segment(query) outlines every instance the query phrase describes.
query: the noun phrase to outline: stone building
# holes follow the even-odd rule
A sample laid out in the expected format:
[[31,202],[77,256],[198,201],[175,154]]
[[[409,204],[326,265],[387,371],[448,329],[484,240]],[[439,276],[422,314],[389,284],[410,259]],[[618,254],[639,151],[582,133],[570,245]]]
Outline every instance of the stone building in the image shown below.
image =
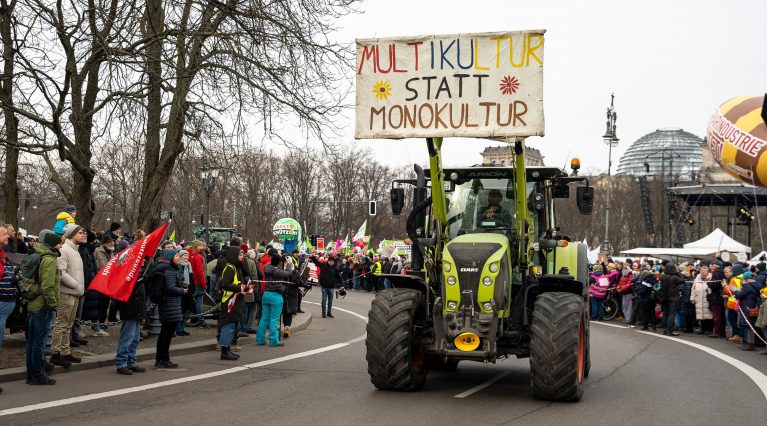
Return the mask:
[[[499,166],[513,165],[514,159],[512,151],[510,146],[500,146],[498,147],[486,147],[482,153],[482,164],[489,165],[501,165]],[[544,158],[540,151],[531,147],[526,147],[526,166],[544,166]]]

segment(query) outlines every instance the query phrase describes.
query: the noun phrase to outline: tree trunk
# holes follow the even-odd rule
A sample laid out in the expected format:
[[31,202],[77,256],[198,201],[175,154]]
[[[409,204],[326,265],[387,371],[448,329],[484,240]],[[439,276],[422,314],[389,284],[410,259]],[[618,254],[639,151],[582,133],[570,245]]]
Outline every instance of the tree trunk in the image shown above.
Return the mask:
[[[18,165],[19,151],[16,147],[18,143],[18,120],[12,109],[13,99],[13,81],[11,77],[13,73],[13,66],[15,53],[13,43],[12,26],[11,22],[14,12],[15,1],[9,5],[7,0],[0,1],[3,11],[0,15],[0,35],[3,45],[3,74],[2,85],[0,89],[0,100],[3,106],[6,154],[5,161],[5,173],[3,187],[5,196],[4,215],[5,221],[18,229],[18,208],[19,204],[18,171]],[[18,241],[14,239],[14,245]]]

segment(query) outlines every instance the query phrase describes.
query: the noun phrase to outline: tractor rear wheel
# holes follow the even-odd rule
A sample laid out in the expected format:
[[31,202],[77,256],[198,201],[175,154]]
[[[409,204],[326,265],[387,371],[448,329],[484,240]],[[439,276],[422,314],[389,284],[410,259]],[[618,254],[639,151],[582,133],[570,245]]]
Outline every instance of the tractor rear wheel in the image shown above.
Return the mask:
[[426,309],[422,293],[408,289],[387,289],[378,293],[372,303],[368,316],[366,346],[367,352],[368,372],[375,387],[382,390],[411,391],[420,389],[424,385],[428,371],[427,355],[420,350],[415,324],[415,317]]
[[582,297],[571,293],[552,292],[540,295],[536,300],[533,313],[532,332],[530,347],[530,376],[531,386],[537,398],[555,401],[579,401],[583,393],[583,379],[585,375],[588,339],[586,337],[586,326],[584,318],[584,302]]

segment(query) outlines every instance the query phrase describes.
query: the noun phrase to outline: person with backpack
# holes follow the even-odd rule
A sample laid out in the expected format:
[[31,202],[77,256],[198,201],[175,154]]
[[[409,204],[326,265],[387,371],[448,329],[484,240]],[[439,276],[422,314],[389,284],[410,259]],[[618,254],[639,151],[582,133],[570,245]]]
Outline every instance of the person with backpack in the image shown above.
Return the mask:
[[29,291],[25,297],[28,301],[26,359],[26,383],[32,385],[54,385],[56,380],[49,378],[46,373],[47,367],[45,356],[45,340],[48,334],[49,325],[58,307],[60,291],[61,272],[58,267],[57,259],[60,255],[59,250],[63,243],[61,236],[49,230],[42,230],[39,237],[40,242],[35,247],[35,251],[39,258],[33,286],[28,287]]
[[155,266],[150,278],[151,293],[152,301],[158,304],[158,308],[161,325],[161,331],[157,343],[155,368],[177,368],[178,364],[171,362],[170,358],[169,349],[178,322],[183,320],[181,305],[181,297],[189,290],[182,287],[178,275],[180,259],[176,250],[172,249],[164,249]]
[[610,286],[609,278],[602,273],[602,267],[599,265],[595,265],[593,269],[594,269],[589,279],[589,289],[591,308],[591,320],[604,321],[604,312],[603,301],[607,294],[608,289]]

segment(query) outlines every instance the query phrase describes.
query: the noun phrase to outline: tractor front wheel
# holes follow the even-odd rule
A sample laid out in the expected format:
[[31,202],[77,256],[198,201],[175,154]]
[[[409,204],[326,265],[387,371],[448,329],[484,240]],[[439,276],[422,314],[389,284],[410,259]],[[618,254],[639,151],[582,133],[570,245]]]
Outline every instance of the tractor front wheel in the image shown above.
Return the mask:
[[583,382],[587,361],[588,347],[587,331],[584,316],[584,302],[582,297],[569,293],[553,292],[541,294],[536,300],[533,313],[532,332],[530,347],[530,379],[532,388],[537,398],[555,401],[579,401],[583,393]]
[[409,289],[387,289],[378,293],[372,303],[368,317],[366,345],[367,353],[368,372],[375,387],[382,390],[411,391],[420,389],[424,385],[428,371],[427,355],[421,351],[415,326],[416,316],[425,310],[425,302],[421,292]]

